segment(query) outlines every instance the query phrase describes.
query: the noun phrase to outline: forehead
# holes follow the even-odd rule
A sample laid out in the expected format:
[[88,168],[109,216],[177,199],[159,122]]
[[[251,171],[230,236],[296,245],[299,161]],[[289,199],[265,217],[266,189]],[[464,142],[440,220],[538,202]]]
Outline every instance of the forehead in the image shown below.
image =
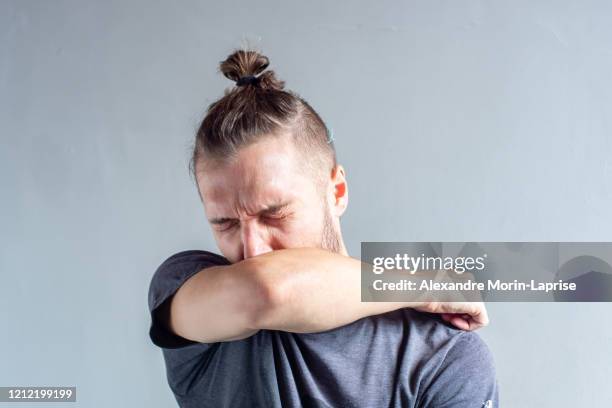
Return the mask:
[[285,203],[289,201],[300,200],[304,201],[310,199],[315,192],[314,180],[305,174],[300,162],[303,158],[296,149],[289,137],[279,137],[271,136],[248,146],[242,148],[234,158],[208,163],[198,175],[198,183],[207,214],[215,216],[226,216],[228,212],[244,212],[248,214],[255,213],[266,206]]

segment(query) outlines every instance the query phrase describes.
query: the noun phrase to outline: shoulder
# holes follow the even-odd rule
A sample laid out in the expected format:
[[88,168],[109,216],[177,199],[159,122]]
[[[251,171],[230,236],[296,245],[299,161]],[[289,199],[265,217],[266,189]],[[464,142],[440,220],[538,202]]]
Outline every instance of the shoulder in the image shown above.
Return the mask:
[[425,313],[416,311],[412,309],[402,309],[401,314],[410,332],[410,336],[425,348],[429,348],[439,356],[440,360],[440,364],[448,364],[454,359],[460,358],[466,362],[470,361],[474,363],[478,362],[482,365],[487,365],[493,368],[493,361],[491,352],[487,345],[476,331],[465,331],[457,328],[443,320],[438,314]]
[[204,250],[185,250],[176,253],[166,258],[157,268],[152,277],[151,288],[160,280],[165,279],[177,279],[184,280],[185,276],[207,267],[219,265],[227,265],[231,263],[223,256]]
[[215,265],[220,265],[229,264],[228,260],[222,256],[206,250],[195,250],[186,250],[175,253],[168,257],[161,263],[156,272],[156,273],[171,266],[194,263],[207,263]]
[[160,299],[155,298],[162,295],[167,295],[168,291],[172,292],[194,274],[206,267],[231,264],[228,260],[222,256],[205,250],[185,250],[173,254],[165,259],[157,268],[152,277],[149,287],[149,297],[150,305],[157,305]]
[[428,348],[433,352],[437,352],[442,349],[450,347],[464,334],[474,332],[466,332],[458,328],[443,320],[438,314],[422,312],[409,308],[403,308],[379,316],[383,319],[383,324],[391,325],[397,327],[399,325],[402,329],[403,335],[408,337],[408,340],[413,343],[414,347],[419,347],[422,353],[426,353]]
[[208,267],[220,265],[229,265],[230,263],[227,259],[220,255],[204,250],[184,250],[176,253],[168,257],[161,263],[153,274],[149,285],[148,294],[148,304],[151,315],[152,323],[150,333],[155,344],[157,338],[165,337],[169,336],[166,330],[159,320],[164,320],[163,316],[167,311],[168,302],[181,285],[198,272]]
[[168,257],[161,263],[153,274],[150,286],[150,291],[154,289],[157,284],[168,281],[184,281],[194,273],[206,267],[218,265],[225,265],[230,264],[228,260],[222,256],[205,250],[185,250],[176,253]]
[[410,336],[418,346],[421,357],[423,370],[420,374],[419,399],[423,406],[457,407],[470,406],[481,407],[484,402],[491,400],[497,406],[498,390],[494,360],[490,349],[478,333],[460,330],[447,323],[436,315],[411,311],[404,314],[405,318],[410,319],[409,327],[412,332]]

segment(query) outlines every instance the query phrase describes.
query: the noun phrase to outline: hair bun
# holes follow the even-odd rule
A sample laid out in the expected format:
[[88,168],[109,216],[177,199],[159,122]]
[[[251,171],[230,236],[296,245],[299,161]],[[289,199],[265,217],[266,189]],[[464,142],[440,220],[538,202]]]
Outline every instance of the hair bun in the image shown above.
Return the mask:
[[[263,89],[275,89],[279,90],[284,88],[284,82],[276,79],[274,71],[269,70],[264,72],[269,65],[269,59],[265,56],[253,50],[236,50],[220,63],[220,70],[224,76],[233,81],[238,83],[238,85],[247,87],[252,86]],[[256,77],[256,80],[245,81],[240,79],[247,77]]]

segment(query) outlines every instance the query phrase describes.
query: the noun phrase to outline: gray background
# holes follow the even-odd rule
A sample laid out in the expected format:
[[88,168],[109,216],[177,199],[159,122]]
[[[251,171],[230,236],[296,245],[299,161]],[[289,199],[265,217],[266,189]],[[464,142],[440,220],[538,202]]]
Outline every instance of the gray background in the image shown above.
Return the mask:
[[[149,342],[146,297],[150,276],[165,257],[181,249],[216,249],[187,167],[193,135],[204,110],[230,83],[217,73],[217,63],[245,40],[264,50],[280,77],[315,106],[334,131],[339,157],[348,172],[350,204],[342,225],[350,254],[358,257],[360,241],[611,241],[612,108],[611,2],[602,1],[445,1],[279,2],[194,1],[172,2],[118,1],[0,1],[0,272],[0,385],[77,385],[78,402],[69,406],[168,407],[175,403],[166,382],[161,352]],[[504,407],[551,407],[606,406],[612,404],[611,304],[490,304],[491,325],[480,332],[495,354]]]

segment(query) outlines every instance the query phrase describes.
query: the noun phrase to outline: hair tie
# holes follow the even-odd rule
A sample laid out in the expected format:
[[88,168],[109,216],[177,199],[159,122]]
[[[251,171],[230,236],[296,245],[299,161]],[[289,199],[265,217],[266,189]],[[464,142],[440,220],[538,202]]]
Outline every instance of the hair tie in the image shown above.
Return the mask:
[[239,78],[236,82],[236,86],[241,87],[239,86],[252,85],[257,85],[259,82],[259,78],[255,76],[251,75],[247,76],[246,76]]

